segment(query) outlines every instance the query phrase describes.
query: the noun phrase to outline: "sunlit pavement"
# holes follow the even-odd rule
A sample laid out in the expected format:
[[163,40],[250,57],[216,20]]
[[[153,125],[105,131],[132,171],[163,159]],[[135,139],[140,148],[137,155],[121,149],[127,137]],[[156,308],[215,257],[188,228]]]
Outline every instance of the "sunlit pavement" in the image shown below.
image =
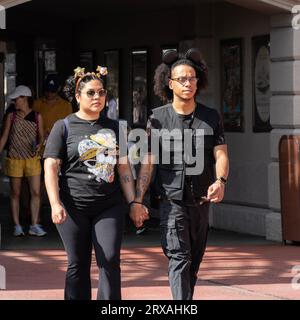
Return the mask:
[[[300,299],[300,286],[299,282],[300,270],[300,247],[267,241],[259,237],[254,237],[216,230],[211,230],[205,256],[199,274],[199,278],[195,292],[195,299],[206,300],[267,300]],[[59,242],[56,249],[48,249],[47,238],[31,239],[26,238],[13,240],[18,241],[21,249],[13,248],[0,250],[0,264],[6,268],[6,290],[0,290],[0,300],[18,300],[22,299],[41,300],[63,300],[64,277],[66,269],[66,255]],[[160,247],[158,229],[151,229],[138,236],[133,232],[129,232],[124,235],[124,243],[121,256],[122,278],[122,298],[126,300],[162,300],[171,299],[167,276],[167,260],[163,255]],[[92,274],[93,300],[96,296],[97,280],[97,268],[93,259]],[[36,241],[41,248],[46,247],[46,249],[24,249],[24,240],[29,242]]]

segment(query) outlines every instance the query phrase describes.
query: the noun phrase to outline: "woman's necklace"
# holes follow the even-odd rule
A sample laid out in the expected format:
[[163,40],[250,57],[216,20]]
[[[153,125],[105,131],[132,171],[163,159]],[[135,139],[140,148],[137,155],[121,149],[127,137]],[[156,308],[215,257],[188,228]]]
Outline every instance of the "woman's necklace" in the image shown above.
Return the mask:
[[92,120],[84,119],[84,118],[80,116],[81,115],[77,113],[79,112],[76,113],[77,117],[78,117],[83,120],[84,120],[90,124],[92,126],[97,123],[97,121],[100,119],[98,118],[94,120]]
[[94,120],[85,120],[92,126],[97,123],[98,119]]

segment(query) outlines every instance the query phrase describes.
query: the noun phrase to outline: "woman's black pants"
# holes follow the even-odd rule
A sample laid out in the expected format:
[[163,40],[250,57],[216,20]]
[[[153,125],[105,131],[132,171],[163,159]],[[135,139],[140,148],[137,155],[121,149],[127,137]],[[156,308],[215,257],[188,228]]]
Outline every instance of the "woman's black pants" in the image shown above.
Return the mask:
[[90,274],[92,254],[92,248],[94,247],[97,265],[99,269],[98,292],[97,299],[106,300],[121,300],[120,254],[123,233],[124,221],[124,205],[118,205],[113,207],[102,210],[99,207],[99,212],[95,213],[89,213],[88,210],[82,211],[72,209],[65,207],[68,214],[66,221],[62,224],[57,226],[58,231],[63,242],[68,258],[68,266],[66,275],[65,290],[65,300],[71,300],[75,299],[86,300],[91,300],[91,278]]

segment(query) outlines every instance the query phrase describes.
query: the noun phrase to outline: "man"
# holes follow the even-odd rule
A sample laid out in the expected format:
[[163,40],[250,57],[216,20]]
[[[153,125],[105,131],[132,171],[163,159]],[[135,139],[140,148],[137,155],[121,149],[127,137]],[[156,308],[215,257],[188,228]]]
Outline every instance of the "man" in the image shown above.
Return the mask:
[[[217,203],[223,199],[225,186],[229,170],[229,163],[222,125],[217,111],[197,103],[195,99],[198,92],[207,85],[207,69],[201,58],[200,52],[195,49],[190,49],[184,57],[179,58],[175,51],[169,51],[164,55],[162,64],[155,70],[155,93],[163,99],[173,102],[153,110],[148,122],[148,133],[151,140],[158,139],[159,147],[159,152],[152,149],[145,157],[137,180],[135,205],[131,206],[130,214],[137,227],[143,223],[143,217],[138,211],[138,207],[142,201],[150,182],[154,162],[158,163],[156,179],[160,201],[160,212],[161,242],[164,253],[169,260],[169,280],[174,300],[189,300],[193,298],[194,289],[197,279],[197,274],[205,251],[208,231],[209,202]],[[196,164],[190,161],[196,153]],[[177,130],[177,134],[172,135],[173,130]],[[164,142],[169,138],[169,143]],[[185,139],[190,136],[190,140]]]
[[68,115],[72,113],[72,107],[70,103],[60,97],[58,94],[60,87],[57,75],[55,74],[51,74],[46,77],[44,84],[44,96],[34,102],[33,109],[41,114],[44,121],[44,128],[45,140],[46,140],[54,124],[57,120],[65,118]]
[[[40,113],[43,119],[44,140],[44,144],[40,151],[41,156],[43,154],[46,143],[51,130],[57,120],[63,119],[67,116],[72,113],[72,107],[70,103],[60,97],[58,93],[60,89],[58,78],[56,74],[50,74],[45,78],[44,85],[44,96],[39,99],[34,101],[33,108],[36,111]],[[43,169],[41,174],[42,180],[41,187],[42,203],[47,205],[48,200],[43,180],[44,174]],[[42,168],[44,167],[42,159]]]

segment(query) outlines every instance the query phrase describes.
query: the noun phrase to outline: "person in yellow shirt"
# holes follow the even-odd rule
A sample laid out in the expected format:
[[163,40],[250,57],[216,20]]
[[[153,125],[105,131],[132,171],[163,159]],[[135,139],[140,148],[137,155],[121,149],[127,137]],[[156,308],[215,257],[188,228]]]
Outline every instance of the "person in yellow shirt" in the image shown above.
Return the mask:
[[72,113],[72,108],[71,104],[59,96],[58,94],[60,87],[57,75],[55,74],[51,74],[46,77],[44,84],[44,96],[34,102],[33,109],[38,112],[42,115],[44,128],[45,140],[46,140],[54,124],[57,120],[65,118],[68,115]]
[[[39,99],[35,100],[32,109],[40,113],[43,119],[44,144],[40,151],[41,156],[43,154],[47,139],[55,122],[58,120],[63,119],[67,116],[73,112],[71,104],[67,101],[60,97],[58,93],[60,89],[60,85],[56,74],[48,74],[44,82],[44,96]],[[41,177],[41,192],[42,204],[48,204],[48,199],[45,191],[44,178],[44,170],[42,170]],[[42,169],[45,167],[42,159]]]

